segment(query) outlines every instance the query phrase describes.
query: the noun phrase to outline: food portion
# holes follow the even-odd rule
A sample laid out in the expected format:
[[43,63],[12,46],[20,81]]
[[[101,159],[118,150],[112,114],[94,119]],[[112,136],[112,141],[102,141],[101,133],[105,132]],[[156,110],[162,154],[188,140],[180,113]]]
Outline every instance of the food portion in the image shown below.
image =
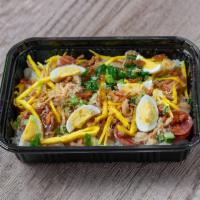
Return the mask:
[[184,61],[170,59],[164,54],[156,55],[150,58],[146,58],[139,53],[132,50],[127,51],[122,55],[117,55],[113,57],[106,55],[102,55],[90,49],[91,56],[90,59],[86,59],[83,54],[76,58],[66,54],[52,56],[42,63],[33,60],[30,54],[27,57],[27,67],[24,71],[24,76],[15,88],[15,93],[14,104],[18,110],[18,115],[16,120],[11,122],[12,127],[16,131],[12,142],[20,146],[96,146],[145,145],[172,144],[179,140],[187,139],[191,131],[193,123],[192,119],[190,115],[191,107],[190,91],[187,88],[187,78],[188,74]]

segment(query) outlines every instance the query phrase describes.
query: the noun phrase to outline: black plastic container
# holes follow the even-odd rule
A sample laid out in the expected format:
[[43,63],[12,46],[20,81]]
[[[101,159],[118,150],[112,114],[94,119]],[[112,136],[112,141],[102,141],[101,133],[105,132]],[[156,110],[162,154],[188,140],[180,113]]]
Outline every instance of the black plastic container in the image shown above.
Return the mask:
[[[193,43],[186,39],[178,37],[113,37],[91,38],[77,38],[33,38],[22,41],[10,49],[7,55],[1,86],[0,95],[0,145],[5,149],[9,151],[14,152],[19,159],[26,162],[53,162],[76,161],[104,162],[121,161],[134,161],[145,162],[168,161],[179,161],[184,160],[192,147],[199,143],[200,137],[200,120],[199,116],[200,112],[199,106],[200,100],[200,51]],[[188,86],[192,91],[192,116],[194,120],[194,124],[192,132],[188,140],[185,140],[173,145],[131,146],[83,147],[40,147],[36,148],[30,147],[20,147],[11,143],[11,138],[15,134],[10,125],[11,119],[15,119],[17,115],[15,108],[12,104],[13,100],[13,91],[15,86],[23,75],[23,70],[26,66],[26,58],[27,54],[31,54],[35,60],[43,62],[47,58],[56,54],[62,54],[67,51],[71,55],[76,56],[83,54],[90,58],[89,48],[102,54],[109,55],[117,55],[122,54],[127,50],[133,49],[148,57],[160,53],[164,53],[171,58],[185,60],[187,64],[187,71],[190,67],[191,76],[188,81]]]

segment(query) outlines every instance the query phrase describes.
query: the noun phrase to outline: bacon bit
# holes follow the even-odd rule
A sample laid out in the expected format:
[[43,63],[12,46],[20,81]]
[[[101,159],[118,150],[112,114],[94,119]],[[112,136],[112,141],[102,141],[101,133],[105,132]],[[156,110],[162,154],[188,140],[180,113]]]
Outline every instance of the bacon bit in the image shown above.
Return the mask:
[[63,81],[64,83],[68,83],[68,82],[72,81],[73,77],[71,76],[66,77]]
[[31,114],[30,112],[25,112],[25,116],[24,114],[23,119],[28,119]]
[[45,134],[45,138],[49,138],[54,137],[55,134],[54,131],[46,131]]
[[90,91],[83,91],[85,92],[81,92],[77,93],[77,96],[83,99],[87,99],[91,97],[93,93]]
[[141,67],[143,67],[145,64],[145,62],[141,60],[134,60],[133,62],[136,66]]
[[160,62],[164,59],[168,57],[164,54],[159,54],[157,55],[156,55],[152,57],[153,61],[158,62]]
[[85,81],[88,80],[94,72],[95,70],[95,66],[93,65],[89,67],[89,70],[86,76],[82,78],[84,82]]
[[136,83],[140,81],[142,79],[138,78],[134,78],[136,79],[129,79],[128,81],[131,83]]
[[64,55],[66,56],[62,56],[58,61],[57,65],[60,66],[68,64],[74,64],[76,61],[76,59],[71,56]]
[[44,127],[45,132],[48,131],[53,131],[55,129],[56,125],[56,121],[53,115],[52,114],[50,109],[48,105],[44,105],[46,106],[43,108],[36,109],[36,111],[40,117],[41,120]]
[[111,97],[113,102],[123,102],[127,97],[128,96],[124,93],[117,91],[110,91],[109,94]]
[[122,114],[127,117],[132,116],[133,110],[134,109],[130,107],[128,101],[128,99],[125,99],[122,103]]
[[48,126],[51,122],[51,114],[53,113],[49,112],[46,116],[46,123]]
[[31,80],[22,79],[21,78],[20,83],[24,84],[28,84],[29,85],[33,84],[33,81]]
[[153,89],[146,89],[146,94],[150,95],[151,97],[153,93]]

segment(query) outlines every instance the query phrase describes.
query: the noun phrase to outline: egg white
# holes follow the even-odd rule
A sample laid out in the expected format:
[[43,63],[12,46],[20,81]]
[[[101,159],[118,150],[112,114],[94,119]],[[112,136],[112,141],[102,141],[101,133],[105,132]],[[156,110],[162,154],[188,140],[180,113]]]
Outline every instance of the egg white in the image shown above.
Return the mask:
[[[137,127],[139,130],[144,132],[148,132],[152,130],[157,126],[158,116],[158,110],[156,102],[153,97],[152,97],[148,95],[144,95],[141,99],[136,108],[136,123]],[[145,102],[149,102],[150,103],[152,108],[155,109],[155,116],[153,116],[154,118],[152,122],[150,123],[143,123],[143,122],[140,118],[140,114],[145,115],[145,111],[143,106]]]
[[65,67],[66,71],[68,67],[73,68],[71,69],[75,68],[73,69],[79,69],[81,74],[84,72],[85,72],[86,69],[84,67],[74,64],[70,64],[68,65],[64,65],[60,67],[58,67],[52,70],[50,74],[50,78],[51,80],[56,82],[56,80],[60,78],[65,78],[61,76],[64,74],[61,74],[61,69],[62,71]]

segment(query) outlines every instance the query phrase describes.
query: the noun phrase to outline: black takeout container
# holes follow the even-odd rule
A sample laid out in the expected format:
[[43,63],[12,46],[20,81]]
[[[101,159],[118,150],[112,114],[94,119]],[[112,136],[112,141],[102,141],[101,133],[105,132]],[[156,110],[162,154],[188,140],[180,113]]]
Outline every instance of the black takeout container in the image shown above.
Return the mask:
[[[25,162],[53,162],[76,161],[102,162],[123,161],[155,162],[160,161],[179,161],[183,160],[194,146],[199,143],[200,137],[200,121],[199,117],[200,111],[199,107],[200,97],[200,52],[197,46],[188,40],[180,37],[92,37],[85,38],[75,37],[73,38],[33,38],[27,39],[17,44],[11,48],[7,55],[5,65],[0,92],[0,145],[5,149],[14,153],[21,160]],[[11,143],[11,138],[15,135],[10,124],[11,119],[15,119],[17,115],[16,110],[13,105],[13,91],[15,86],[23,75],[23,69],[27,67],[26,60],[27,54],[31,54],[34,60],[42,62],[49,57],[59,53],[61,55],[66,52],[76,57],[82,54],[89,58],[92,55],[88,52],[89,48],[99,53],[112,56],[122,54],[127,50],[133,49],[148,57],[160,53],[164,53],[171,58],[176,59],[185,60],[187,65],[187,71],[190,70],[190,76],[188,80],[188,86],[192,93],[192,115],[194,122],[193,130],[188,139],[172,145],[130,146],[113,146],[81,147],[20,147]]]

